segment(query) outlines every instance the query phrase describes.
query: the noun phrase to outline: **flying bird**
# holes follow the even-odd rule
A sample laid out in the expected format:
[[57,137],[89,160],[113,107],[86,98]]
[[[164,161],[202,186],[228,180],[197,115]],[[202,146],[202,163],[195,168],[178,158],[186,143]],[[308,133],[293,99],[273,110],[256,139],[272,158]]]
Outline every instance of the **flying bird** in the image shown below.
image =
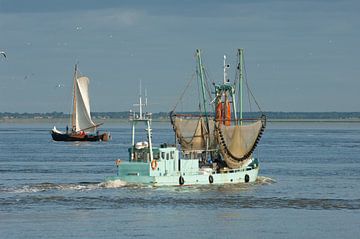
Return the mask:
[[59,83],[59,84],[54,87],[56,88],[63,88],[64,86],[64,84]]
[[31,78],[36,74],[32,73],[24,76],[24,80],[27,80]]
[[0,55],[2,55],[5,59],[6,57],[6,53],[4,51],[0,51]]

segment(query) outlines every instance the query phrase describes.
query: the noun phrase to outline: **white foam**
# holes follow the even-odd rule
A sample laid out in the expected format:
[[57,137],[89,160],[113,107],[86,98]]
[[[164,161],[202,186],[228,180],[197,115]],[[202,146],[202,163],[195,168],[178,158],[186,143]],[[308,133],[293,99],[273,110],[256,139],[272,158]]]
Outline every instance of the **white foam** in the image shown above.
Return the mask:
[[39,184],[22,186],[18,188],[15,187],[9,188],[6,191],[13,193],[34,193],[51,190],[64,190],[62,191],[71,190],[80,191],[89,190],[93,190],[97,189],[101,187],[101,183],[94,183],[85,185],[81,184],[57,184],[45,183],[41,183]]
[[111,188],[117,188],[124,187],[126,184],[126,182],[119,179],[115,179],[117,180],[111,180],[103,182],[99,184],[100,187]]
[[258,176],[256,182],[256,183],[261,184],[271,184],[276,183],[276,180],[273,179],[269,177],[262,176]]

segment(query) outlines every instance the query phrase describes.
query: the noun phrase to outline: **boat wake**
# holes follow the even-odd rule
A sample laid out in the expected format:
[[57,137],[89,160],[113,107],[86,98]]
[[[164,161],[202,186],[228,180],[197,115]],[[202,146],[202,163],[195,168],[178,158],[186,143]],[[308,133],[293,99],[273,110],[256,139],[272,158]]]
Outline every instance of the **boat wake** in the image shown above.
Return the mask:
[[42,183],[30,185],[26,185],[13,187],[4,188],[0,188],[0,192],[13,193],[32,193],[50,191],[58,191],[56,190],[63,191],[70,190],[79,191],[83,191],[94,190],[98,189],[102,187],[102,183],[94,182],[87,182],[75,183],[61,184],[49,183],[45,182],[47,183]]
[[258,176],[256,180],[256,184],[263,185],[268,185],[276,183],[276,180],[273,179],[269,177],[262,176]]
[[[10,187],[0,187],[0,192],[9,193],[31,193],[51,191],[86,191],[102,189],[110,189],[127,187],[128,188],[152,188],[152,185],[147,185],[129,184],[119,179],[114,180],[109,180],[102,182],[90,182],[68,183],[58,184],[54,183],[50,183],[46,182],[42,183],[27,185],[22,185]],[[268,177],[263,176],[259,176],[254,184],[261,185],[269,185],[277,182],[273,179]],[[191,187],[186,187],[189,189],[197,189],[196,185]],[[209,189],[208,186],[201,185],[199,188],[205,188]],[[243,184],[246,189],[250,185]],[[229,185],[229,187],[236,187],[233,185]],[[237,187],[242,184],[237,184],[236,189]],[[173,187],[165,187],[168,189]],[[173,188],[178,190],[178,187]],[[223,184],[221,188],[225,186]]]
[[125,186],[128,184],[124,181],[119,180],[121,179],[117,179],[115,180],[111,180],[100,183],[99,186],[103,188],[120,188]]
[[[79,209],[110,208],[118,208],[130,206],[152,208],[156,207],[165,208],[172,208],[176,207],[193,209],[194,208],[223,208],[234,209],[255,208],[278,209],[284,208],[318,210],[360,210],[360,199],[332,198],[290,198],[286,197],[256,196],[242,192],[248,188],[239,187],[239,185],[251,185],[249,184],[228,185],[216,186],[217,185],[198,187],[167,187],[149,188],[128,184],[120,180],[113,180],[104,182],[85,182],[64,184],[44,183],[14,187],[0,187],[0,212],[5,208],[7,211],[12,210],[27,209],[36,206],[46,207],[50,205],[63,206]],[[276,181],[266,177],[260,177],[257,183],[264,184],[270,184]],[[115,188],[122,188],[121,193],[111,191]]]

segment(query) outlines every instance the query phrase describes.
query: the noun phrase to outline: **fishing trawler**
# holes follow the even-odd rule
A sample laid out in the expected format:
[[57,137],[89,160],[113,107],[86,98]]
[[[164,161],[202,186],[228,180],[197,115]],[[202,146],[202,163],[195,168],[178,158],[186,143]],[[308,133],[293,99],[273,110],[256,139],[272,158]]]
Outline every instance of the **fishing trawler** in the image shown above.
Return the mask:
[[[254,182],[258,175],[260,161],[252,155],[265,128],[267,118],[263,115],[256,119],[244,119],[242,110],[243,56],[243,49],[238,50],[238,76],[234,83],[230,83],[227,76],[228,65],[224,56],[224,80],[222,84],[215,85],[215,98],[209,102],[206,96],[205,69],[202,62],[200,49],[196,51],[198,81],[201,85],[200,110],[199,114],[177,114],[174,110],[169,113],[177,141],[172,145],[164,143],[158,146],[153,146],[151,122],[151,113],[143,113],[141,95],[139,103],[139,113],[132,112],[129,119],[132,124],[132,141],[129,150],[129,158],[125,160],[117,159],[115,163],[117,168],[117,176],[108,177],[106,181],[117,180],[138,184],[149,184],[155,186],[162,186],[210,184],[241,183]],[[135,143],[135,130],[138,123],[146,124],[146,141]],[[236,93],[240,94],[240,112],[237,111],[237,104]],[[212,105],[214,113],[208,109],[208,105]]]
[[88,88],[89,84],[89,78],[84,76],[79,75],[78,68],[75,64],[75,69],[73,83],[73,110],[71,116],[71,130],[67,126],[65,132],[58,130],[55,125],[50,133],[54,141],[108,141],[111,135],[107,132],[100,134],[97,130],[98,127],[104,123],[96,124],[92,121],[90,111],[90,105]]

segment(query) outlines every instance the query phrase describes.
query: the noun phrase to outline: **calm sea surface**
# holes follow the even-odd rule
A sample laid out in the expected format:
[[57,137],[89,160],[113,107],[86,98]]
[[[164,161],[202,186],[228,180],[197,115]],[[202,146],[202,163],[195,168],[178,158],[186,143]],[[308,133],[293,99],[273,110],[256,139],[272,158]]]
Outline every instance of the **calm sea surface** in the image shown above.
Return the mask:
[[[1,123],[0,128],[0,238],[202,238],[360,238],[360,123],[269,123],[266,131],[256,153],[260,160],[260,177],[256,183],[243,185],[151,188],[118,183],[111,185],[104,183],[104,178],[115,174],[114,160],[118,158],[127,159],[127,148],[130,142],[130,125],[125,123],[104,125],[112,134],[113,140],[109,142],[83,143],[52,142],[49,132],[53,125],[47,124],[11,124]],[[174,139],[170,125],[163,123],[153,123],[155,143],[167,142],[172,143]]]

